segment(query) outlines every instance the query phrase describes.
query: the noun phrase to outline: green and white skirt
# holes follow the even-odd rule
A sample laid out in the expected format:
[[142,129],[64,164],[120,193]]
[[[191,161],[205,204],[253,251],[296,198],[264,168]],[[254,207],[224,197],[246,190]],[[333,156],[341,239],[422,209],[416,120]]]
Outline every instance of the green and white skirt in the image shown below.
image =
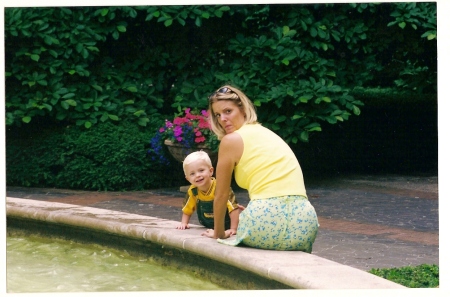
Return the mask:
[[218,242],[228,245],[236,246],[241,243],[247,246],[263,249],[276,250],[296,250],[311,253],[313,244],[317,234],[319,225],[316,213],[314,208],[306,197],[295,195],[290,195],[265,199],[251,200],[245,210],[240,213],[236,237],[227,239],[218,239]]

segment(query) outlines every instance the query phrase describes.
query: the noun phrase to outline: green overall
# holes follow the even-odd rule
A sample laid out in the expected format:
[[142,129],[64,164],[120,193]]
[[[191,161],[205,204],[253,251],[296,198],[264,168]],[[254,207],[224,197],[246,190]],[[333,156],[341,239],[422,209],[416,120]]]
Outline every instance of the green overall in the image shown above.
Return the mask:
[[[201,224],[207,228],[213,229],[214,227],[213,204],[214,201],[203,201],[198,198],[198,189],[193,187],[192,192],[195,196],[197,200],[197,208],[196,206],[198,219]],[[230,218],[229,213],[227,208],[227,211],[225,215],[225,230],[229,229],[230,227]]]

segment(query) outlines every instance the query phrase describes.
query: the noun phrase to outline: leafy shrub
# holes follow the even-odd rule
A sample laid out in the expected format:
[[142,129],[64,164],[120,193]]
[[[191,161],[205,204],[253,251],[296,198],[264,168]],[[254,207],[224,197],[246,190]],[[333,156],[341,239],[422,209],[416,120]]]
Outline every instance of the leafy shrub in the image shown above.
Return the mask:
[[57,121],[68,121],[87,128],[106,121],[120,122],[127,119],[145,127],[159,113],[169,113],[171,107],[206,108],[208,94],[223,84],[231,84],[242,89],[257,107],[259,120],[290,143],[308,142],[313,135],[330,125],[338,125],[350,119],[350,115],[359,115],[364,102],[353,98],[351,92],[356,86],[394,88],[400,90],[410,90],[417,94],[437,93],[437,14],[436,3],[379,3],[317,4],[187,5],[83,7],[6,7],[5,12],[5,125],[34,125],[37,117],[48,116]]
[[410,288],[435,288],[439,286],[439,267],[436,265],[423,264],[415,267],[408,266],[406,267],[387,269],[372,269],[368,272],[388,280],[392,281]]
[[7,136],[7,186],[51,187],[93,190],[140,190],[146,188],[154,188],[171,186],[181,181],[183,176],[178,164],[172,159],[167,166],[152,161],[147,152],[149,141],[156,128],[143,128],[131,123],[123,122],[118,125],[111,122],[105,122],[87,129],[76,126],[69,126],[53,128],[49,126],[37,128],[15,129],[9,129]]

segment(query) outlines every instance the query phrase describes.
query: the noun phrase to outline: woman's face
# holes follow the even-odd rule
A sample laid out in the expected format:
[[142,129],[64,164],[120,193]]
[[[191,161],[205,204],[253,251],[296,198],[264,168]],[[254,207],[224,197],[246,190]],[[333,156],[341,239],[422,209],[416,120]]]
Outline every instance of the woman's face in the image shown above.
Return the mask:
[[240,128],[244,125],[245,121],[245,116],[239,107],[233,101],[229,100],[219,100],[216,102],[212,103],[212,107],[213,113],[221,127],[225,130],[226,134],[232,133]]

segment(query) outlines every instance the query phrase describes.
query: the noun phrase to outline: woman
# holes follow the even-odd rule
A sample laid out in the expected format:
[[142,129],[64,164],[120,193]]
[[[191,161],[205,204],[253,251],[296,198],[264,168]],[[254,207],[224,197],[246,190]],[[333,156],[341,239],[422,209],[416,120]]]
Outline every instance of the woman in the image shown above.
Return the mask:
[[240,243],[257,248],[277,250],[298,250],[311,253],[313,244],[318,230],[318,222],[316,212],[308,200],[305,189],[302,171],[298,161],[289,146],[276,134],[258,123],[255,109],[252,103],[243,92],[233,87],[227,85],[214,92],[209,98],[209,109],[212,129],[220,141],[218,162],[216,169],[216,193],[214,203],[214,218],[221,218],[225,216],[227,199],[232,177],[234,171],[236,181],[239,186],[248,190],[250,199],[248,206],[240,215],[237,233],[234,239],[224,240],[232,235],[224,230],[223,219],[215,219],[214,230],[209,229],[201,235],[217,238],[220,243],[231,245],[236,245]]

